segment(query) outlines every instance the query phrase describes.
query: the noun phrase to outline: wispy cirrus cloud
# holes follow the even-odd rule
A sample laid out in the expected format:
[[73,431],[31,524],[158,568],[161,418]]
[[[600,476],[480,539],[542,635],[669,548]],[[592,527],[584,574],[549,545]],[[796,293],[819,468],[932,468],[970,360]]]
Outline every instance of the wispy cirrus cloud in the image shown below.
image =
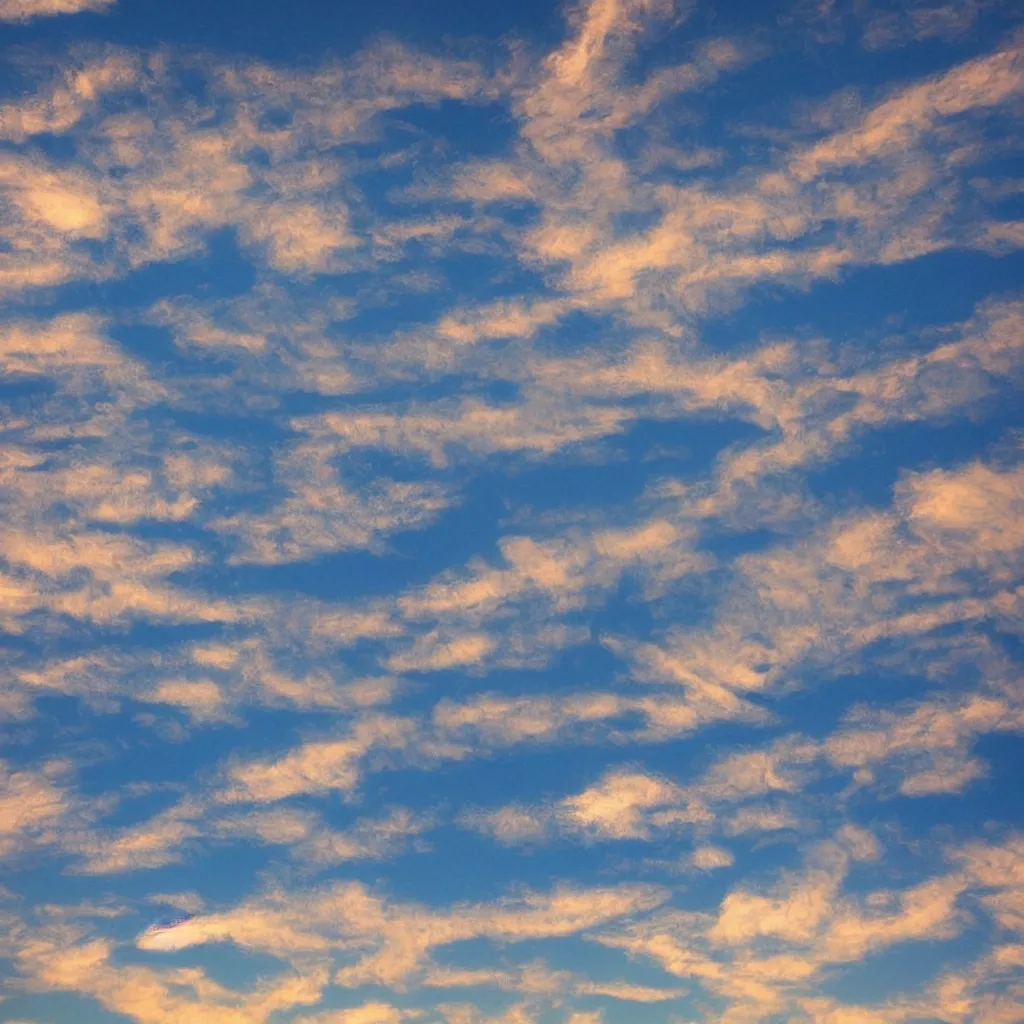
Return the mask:
[[0,21],[8,21],[19,22],[38,17],[51,17],[63,14],[72,14],[88,11],[102,11],[113,5],[117,0],[4,0],[0,5]]
[[[843,882],[853,864],[877,859],[881,850],[869,836],[850,830],[811,849],[803,867],[764,893],[734,888],[714,911],[696,913],[668,911],[652,921],[597,940],[657,961],[667,973],[694,980],[723,1003],[723,1019],[736,1021],[767,1014],[804,1011],[814,1021],[911,1018],[929,1003],[895,1000],[880,1006],[845,1005],[812,995],[822,970],[833,964],[859,960],[878,950],[929,938],[955,936],[969,921],[958,899],[978,882],[958,872],[940,875],[898,891],[879,890],[857,898],[842,893]],[[980,1004],[968,996],[961,1005],[964,1015],[975,1011]],[[988,881],[990,885],[1006,886],[1005,874]]]
[[451,910],[390,906],[357,884],[343,883],[293,899],[273,896],[222,914],[195,918],[180,933],[181,948],[212,942],[230,941],[250,949],[262,949],[279,956],[296,957],[338,946],[368,950],[365,954],[340,969],[335,980],[347,988],[369,983],[399,983],[419,969],[431,949],[479,937],[514,943],[531,939],[569,935],[661,904],[665,894],[652,886],[622,886],[588,890],[562,888],[546,893],[528,893],[491,904],[460,906]]
[[91,936],[80,928],[55,926],[28,933],[22,927],[8,939],[19,972],[37,986],[89,995],[110,1012],[127,1011],[146,1024],[167,1024],[183,1015],[200,1022],[227,1021],[266,1021],[277,1011],[318,1002],[327,979],[322,972],[260,984],[255,991],[244,993],[219,984],[203,970],[181,973],[159,971],[138,964],[126,968],[111,961],[114,953],[112,942]]

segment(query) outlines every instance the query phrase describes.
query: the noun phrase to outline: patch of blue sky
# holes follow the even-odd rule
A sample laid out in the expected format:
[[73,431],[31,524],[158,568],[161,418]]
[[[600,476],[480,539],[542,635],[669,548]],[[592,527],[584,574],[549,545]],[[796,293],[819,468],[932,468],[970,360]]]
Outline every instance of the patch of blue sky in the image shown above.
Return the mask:
[[823,500],[855,503],[862,507],[884,508],[892,504],[894,489],[902,477],[909,472],[956,469],[984,452],[992,452],[1004,443],[1008,433],[1022,429],[1024,422],[1016,397],[1012,392],[1006,394],[986,397],[982,409],[972,417],[957,417],[946,423],[900,423],[870,433],[858,444],[826,465],[812,468],[807,475],[807,484],[811,492]]
[[[996,257],[953,249],[931,254],[919,260],[889,265],[856,267],[844,273],[839,281],[819,280],[798,291],[772,286],[754,289],[741,306],[702,325],[702,342],[718,350],[754,346],[760,337],[819,337],[854,345],[865,338],[872,349],[886,334],[902,338],[909,347],[927,347],[928,330],[969,319],[979,302],[988,297],[1014,293],[1024,270],[1024,261],[1018,252]],[[941,283],[955,277],[958,288],[944,288]]]
[[5,1000],[5,1012],[11,1021],[33,1021],[42,1020],[58,1024],[107,1024],[113,1020],[117,1021],[120,1015],[112,1017],[109,1011],[94,1001],[76,994],[63,992],[25,993],[13,992]]
[[559,5],[551,0],[529,0],[516,12],[498,5],[481,5],[479,9],[454,2],[438,4],[428,12],[411,0],[391,0],[387,12],[350,3],[336,4],[326,0],[305,0],[294,10],[287,10],[272,0],[258,0],[257,4],[228,0],[214,10],[197,0],[187,0],[169,7],[135,6],[101,14],[84,13],[73,19],[49,18],[0,27],[7,38],[25,45],[43,43],[60,46],[75,42],[112,42],[126,47],[148,49],[167,44],[219,54],[239,54],[286,64],[315,66],[324,59],[325,50],[330,56],[348,57],[361,51],[368,36],[391,34],[420,41],[426,47],[441,47],[477,35],[491,41],[509,32],[535,39],[537,47],[556,45],[566,32]]

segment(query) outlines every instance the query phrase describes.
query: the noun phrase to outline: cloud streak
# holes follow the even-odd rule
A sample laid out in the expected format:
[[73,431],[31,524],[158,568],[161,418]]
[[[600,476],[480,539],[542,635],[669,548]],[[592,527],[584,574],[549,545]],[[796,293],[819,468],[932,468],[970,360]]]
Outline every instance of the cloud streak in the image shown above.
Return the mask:
[[21,22],[40,17],[52,17],[65,14],[73,14],[83,12],[103,12],[114,4],[117,0],[4,0],[0,5],[0,21]]

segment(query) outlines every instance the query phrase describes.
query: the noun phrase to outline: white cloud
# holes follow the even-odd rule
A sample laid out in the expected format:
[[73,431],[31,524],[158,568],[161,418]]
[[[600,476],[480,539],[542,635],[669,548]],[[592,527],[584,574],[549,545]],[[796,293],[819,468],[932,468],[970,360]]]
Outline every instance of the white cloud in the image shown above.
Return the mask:
[[732,866],[735,862],[735,858],[731,852],[722,848],[713,846],[704,846],[695,850],[689,859],[692,865],[703,872]]
[[90,11],[102,12],[114,4],[117,0],[0,0],[0,21],[21,22],[37,17],[46,17]]

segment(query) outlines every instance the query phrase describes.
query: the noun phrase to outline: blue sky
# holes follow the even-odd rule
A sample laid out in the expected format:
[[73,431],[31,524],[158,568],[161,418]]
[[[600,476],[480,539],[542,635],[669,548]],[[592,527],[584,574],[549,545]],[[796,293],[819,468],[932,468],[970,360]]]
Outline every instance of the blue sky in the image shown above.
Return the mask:
[[[1024,164],[1024,38],[1016,5],[998,0],[789,0],[773,5],[634,0],[518,4],[211,0],[0,0],[0,297],[0,986],[5,1024],[753,1024],[1007,1024],[1024,1019],[1024,840],[1020,802],[1024,572]],[[183,911],[169,932],[146,928]]]

